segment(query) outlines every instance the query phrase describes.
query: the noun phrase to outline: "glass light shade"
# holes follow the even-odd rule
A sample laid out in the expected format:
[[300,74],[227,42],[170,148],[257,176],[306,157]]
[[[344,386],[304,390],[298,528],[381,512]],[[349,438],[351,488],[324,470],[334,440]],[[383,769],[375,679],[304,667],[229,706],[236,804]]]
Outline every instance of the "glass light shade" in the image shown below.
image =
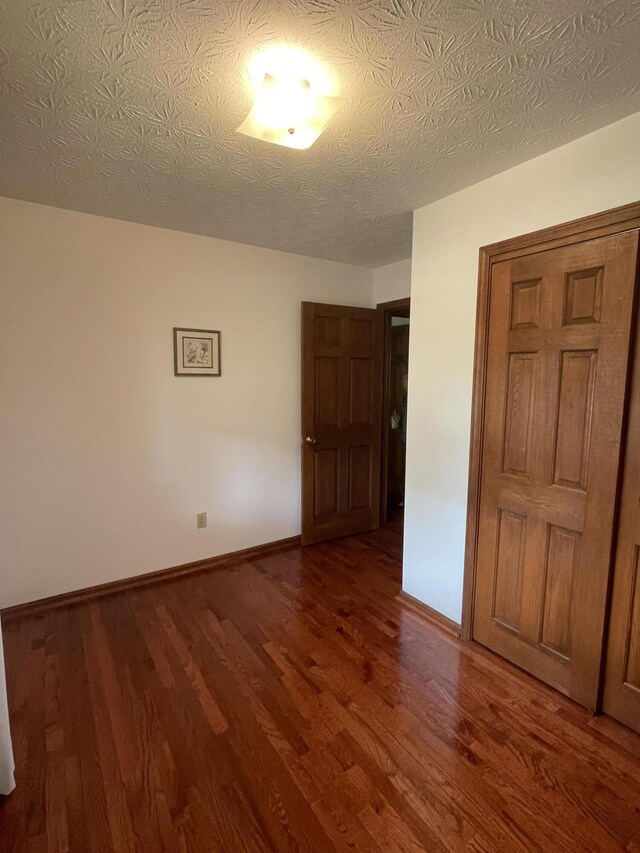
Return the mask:
[[237,129],[240,133],[272,143],[296,149],[307,149],[313,144],[342,104],[343,98],[316,94],[307,80],[288,77],[279,77],[266,73],[257,90],[252,108],[247,117]]

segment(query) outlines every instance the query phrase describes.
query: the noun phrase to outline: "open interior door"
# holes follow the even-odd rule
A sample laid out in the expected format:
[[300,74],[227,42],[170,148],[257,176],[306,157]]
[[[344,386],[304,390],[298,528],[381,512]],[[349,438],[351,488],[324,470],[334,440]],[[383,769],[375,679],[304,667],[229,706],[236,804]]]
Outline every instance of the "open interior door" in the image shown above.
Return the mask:
[[382,373],[382,354],[381,327],[377,310],[303,302],[302,311],[302,542],[306,544],[371,530],[379,526],[380,508]]

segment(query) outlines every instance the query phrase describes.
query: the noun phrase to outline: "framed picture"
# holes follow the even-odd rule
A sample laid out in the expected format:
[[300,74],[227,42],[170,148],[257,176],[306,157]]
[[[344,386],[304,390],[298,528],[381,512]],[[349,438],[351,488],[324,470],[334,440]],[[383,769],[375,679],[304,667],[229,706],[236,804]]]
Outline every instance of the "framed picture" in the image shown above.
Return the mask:
[[221,332],[214,330],[192,329],[174,327],[173,331],[174,341],[174,372],[176,376],[221,376],[220,342]]

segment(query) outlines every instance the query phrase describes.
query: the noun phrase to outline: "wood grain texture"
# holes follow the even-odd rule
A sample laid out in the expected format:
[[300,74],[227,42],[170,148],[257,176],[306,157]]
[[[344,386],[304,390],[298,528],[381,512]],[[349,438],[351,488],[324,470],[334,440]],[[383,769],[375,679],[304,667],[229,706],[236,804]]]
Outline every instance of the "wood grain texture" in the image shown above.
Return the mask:
[[640,228],[640,201],[481,247],[479,253],[474,358],[469,476],[467,507],[462,616],[462,637],[470,639],[473,632],[473,623],[479,518],[481,466],[484,438],[484,413],[487,386],[488,328],[489,319],[490,281],[492,265],[511,258]]
[[382,329],[379,313],[374,309],[303,302],[301,306],[302,326],[302,390],[301,399],[302,459],[302,542],[306,544],[374,529],[379,526],[380,510],[382,371]]
[[400,564],[375,542],[386,543],[384,531],[268,555],[213,572],[180,578],[13,620],[4,630],[10,708],[17,763],[17,790],[0,805],[0,849],[5,853],[117,851],[225,851],[369,851],[591,851],[637,850],[640,837],[640,738],[612,721],[592,719],[584,710],[481,647],[461,641],[422,620],[398,599]]
[[[582,242],[497,263],[492,267],[487,368],[488,389],[484,407],[485,437],[483,445],[473,637],[591,709],[597,709],[624,417],[638,250],[638,231],[634,231]],[[513,303],[533,280],[539,295],[516,313],[518,323],[514,325]]]

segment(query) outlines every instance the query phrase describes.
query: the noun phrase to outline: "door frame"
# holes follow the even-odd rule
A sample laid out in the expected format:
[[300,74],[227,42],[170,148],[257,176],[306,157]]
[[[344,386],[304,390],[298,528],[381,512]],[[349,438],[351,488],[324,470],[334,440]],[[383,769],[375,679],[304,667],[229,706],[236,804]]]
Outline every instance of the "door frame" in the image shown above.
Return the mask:
[[382,326],[381,338],[383,350],[383,381],[381,455],[380,500],[380,526],[384,526],[387,521],[388,454],[388,447],[390,416],[390,389],[389,350],[388,319],[391,314],[399,309],[410,309],[411,300],[409,296],[399,299],[376,304],[379,316],[379,322]]
[[464,569],[461,633],[462,639],[471,640],[473,635],[473,616],[476,578],[480,499],[481,464],[482,460],[488,350],[489,306],[492,265],[513,258],[561,247],[640,228],[640,201],[633,203],[481,247],[479,257],[471,426]]

